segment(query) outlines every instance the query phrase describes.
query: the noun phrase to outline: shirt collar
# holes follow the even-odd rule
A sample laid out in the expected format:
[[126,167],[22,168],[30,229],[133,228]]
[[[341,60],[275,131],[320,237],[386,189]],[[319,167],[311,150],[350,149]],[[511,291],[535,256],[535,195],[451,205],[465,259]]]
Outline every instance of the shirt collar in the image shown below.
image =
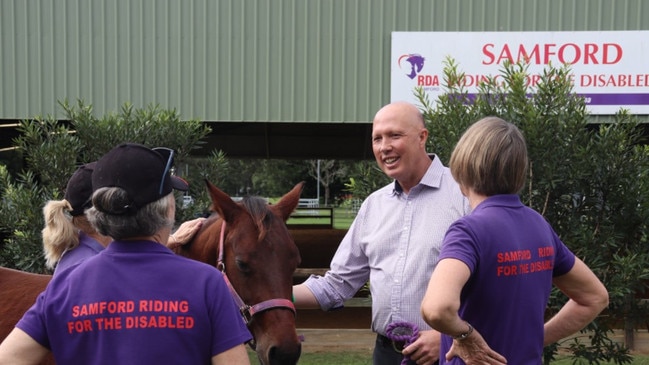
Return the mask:
[[83,242],[97,252],[103,251],[105,248],[100,242],[82,231],[79,231],[79,234],[80,242]]
[[154,241],[138,240],[127,241],[123,241],[115,240],[108,245],[106,251],[111,252],[150,252],[155,251],[172,253],[169,249],[162,244]]
[[478,204],[474,210],[475,211],[489,207],[498,206],[511,207],[519,207],[523,205],[520,199],[520,196],[516,194],[500,194],[496,195],[490,196]]
[[[434,188],[439,188],[441,184],[443,175],[446,171],[445,167],[441,162],[438,156],[434,154],[428,154],[428,155],[432,162],[429,166],[427,170],[422,178],[418,184]],[[394,186],[390,194],[393,195],[399,195],[403,193],[403,189],[398,181],[394,180]]]

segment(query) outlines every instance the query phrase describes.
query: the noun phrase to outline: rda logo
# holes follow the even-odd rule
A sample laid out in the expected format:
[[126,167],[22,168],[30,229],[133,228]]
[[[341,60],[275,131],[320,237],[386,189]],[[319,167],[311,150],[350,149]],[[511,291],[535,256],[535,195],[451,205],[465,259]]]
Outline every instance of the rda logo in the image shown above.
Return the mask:
[[424,65],[425,58],[418,54],[406,54],[399,57],[398,62],[399,67],[406,70],[406,74],[410,79],[414,79],[417,75],[423,69]]

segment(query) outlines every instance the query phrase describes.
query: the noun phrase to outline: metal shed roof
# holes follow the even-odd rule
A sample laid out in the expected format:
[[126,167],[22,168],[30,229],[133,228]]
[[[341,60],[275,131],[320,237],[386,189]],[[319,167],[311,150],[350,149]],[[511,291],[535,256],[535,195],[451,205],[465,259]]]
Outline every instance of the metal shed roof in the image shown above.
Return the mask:
[[59,100],[84,99],[99,115],[117,110],[126,101],[142,107],[152,103],[178,110],[184,119],[199,119],[211,124],[215,131],[207,146],[224,150],[229,156],[279,158],[369,158],[369,124],[376,110],[389,101],[390,35],[392,31],[548,31],[649,29],[649,3],[641,0],[491,0],[366,0],[136,0],[42,0],[34,1],[0,0],[0,73],[0,119],[10,122],[39,115],[60,115]]

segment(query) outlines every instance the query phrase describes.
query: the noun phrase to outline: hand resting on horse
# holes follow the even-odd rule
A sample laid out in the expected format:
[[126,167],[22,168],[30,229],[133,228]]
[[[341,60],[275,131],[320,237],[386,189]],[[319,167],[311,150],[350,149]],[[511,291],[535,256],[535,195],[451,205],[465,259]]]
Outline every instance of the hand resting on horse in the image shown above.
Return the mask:
[[174,233],[170,235],[168,240],[166,246],[171,249],[188,243],[202,226],[206,218],[201,217],[196,219],[184,222],[180,226]]

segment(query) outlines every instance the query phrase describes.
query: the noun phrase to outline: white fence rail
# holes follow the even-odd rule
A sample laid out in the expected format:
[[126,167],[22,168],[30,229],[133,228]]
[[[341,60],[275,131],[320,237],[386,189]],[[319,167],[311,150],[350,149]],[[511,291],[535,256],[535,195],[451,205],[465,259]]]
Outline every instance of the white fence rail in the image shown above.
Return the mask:
[[315,198],[311,199],[312,198],[300,198],[299,200],[298,207],[301,208],[318,208],[319,206],[319,199]]

